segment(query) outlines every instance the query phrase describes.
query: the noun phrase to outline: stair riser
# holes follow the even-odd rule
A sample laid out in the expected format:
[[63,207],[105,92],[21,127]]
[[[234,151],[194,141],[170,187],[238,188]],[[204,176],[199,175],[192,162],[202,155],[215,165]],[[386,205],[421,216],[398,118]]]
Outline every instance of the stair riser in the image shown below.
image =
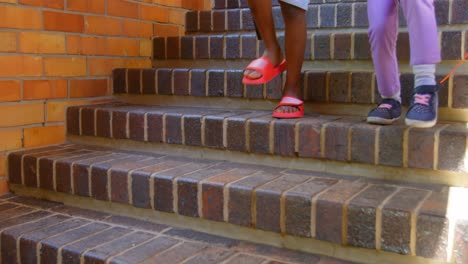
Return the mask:
[[467,135],[466,127],[438,125],[430,129],[410,129],[401,125],[383,127],[371,125],[360,122],[350,126],[359,119],[311,117],[297,120],[273,120],[267,112],[262,118],[263,112],[257,113],[257,117],[249,116],[249,112],[220,110],[199,110],[199,111],[164,108],[158,110],[142,107],[117,109],[95,107],[70,107],[67,112],[67,130],[70,135],[94,136],[117,139],[131,139],[137,141],[192,146],[249,153],[329,160],[406,168],[466,172],[466,157]]
[[[243,8],[248,7],[248,0],[214,0],[212,3],[212,8],[215,9],[224,9]],[[335,3],[358,2],[364,2],[367,0],[310,0],[309,3],[312,4]],[[276,0],[271,0],[272,6],[278,6],[280,1]]]
[[[368,28],[367,3],[364,1],[333,1],[325,3],[310,3],[307,15],[307,28],[312,29],[357,28]],[[186,30],[189,33],[201,33],[218,32],[237,31],[254,30],[254,26],[251,13],[245,4],[241,6],[229,6],[227,10],[222,9],[207,11],[196,11],[188,12],[186,16],[187,25]],[[451,3],[447,0],[435,0],[436,18],[438,25],[457,24],[463,24],[468,22],[468,17],[466,14],[463,0],[455,0]],[[273,6],[273,14],[276,28],[280,29],[284,29],[284,24],[279,6]],[[400,10],[399,19],[399,26],[406,26],[406,19]]]
[[[200,35],[162,38],[162,37],[153,38],[153,59],[157,60],[174,59],[181,59],[192,60],[209,59],[213,60],[222,59],[252,59],[257,57],[263,53],[263,41],[258,41],[256,35],[249,33],[241,33],[243,34],[213,35]],[[320,61],[335,60],[371,60],[369,40],[367,32],[336,32],[330,33],[329,31],[307,34],[306,51],[304,57],[305,61],[314,60]],[[468,51],[468,32],[468,26],[458,30],[452,28],[444,29],[440,34],[441,56],[443,61],[458,60],[463,59],[463,51]],[[400,32],[397,43],[397,56],[400,61],[409,61],[410,55],[409,37],[408,32]],[[279,35],[278,40],[281,46],[284,47],[284,35]]]
[[[312,178],[293,170],[273,170],[264,167],[212,162],[196,163],[192,160],[158,156],[144,158],[134,154],[110,154],[104,151],[89,150],[95,157],[75,155],[78,149],[70,148],[55,154],[45,152],[10,154],[9,159],[9,177],[13,186],[24,185],[34,188],[42,188],[26,179],[36,178],[38,183],[43,176],[52,175],[55,182],[68,182],[73,185],[61,189],[72,190],[64,193],[125,204],[135,207],[236,225],[298,237],[311,238],[338,244],[387,251],[445,261],[449,258],[445,247],[439,246],[448,244],[448,237],[443,237],[456,225],[450,226],[450,220],[447,215],[448,194],[439,190],[419,189],[387,185],[377,185],[330,175]],[[42,186],[44,190],[57,191],[59,186],[53,188]],[[67,165],[68,175],[58,168]],[[52,164],[49,170],[40,170],[46,164]],[[22,171],[26,178],[22,181],[20,175]],[[121,160],[134,160],[131,164]]]
[[[114,94],[151,95],[169,95],[203,97],[213,98],[220,97],[256,99],[280,99],[282,94],[283,76],[277,77],[265,85],[244,86],[241,82],[243,74],[243,70],[222,70],[188,69],[180,68],[176,69],[163,68],[159,69],[115,69],[113,73],[113,86]],[[373,72],[313,72],[305,71],[303,75],[303,97],[306,102],[323,103],[338,103],[373,104],[381,101]],[[468,109],[468,100],[466,100],[465,92],[468,88],[468,75],[458,74],[442,85],[439,94],[439,107],[454,111]],[[401,74],[400,78],[402,85],[402,106],[409,106],[413,90],[406,87],[414,87],[414,74]],[[441,80],[444,75],[437,75],[437,80]]]
[[[205,242],[208,236],[204,233],[214,234],[218,244],[230,246],[233,242],[231,238],[257,243],[262,245],[251,245],[241,241],[241,245],[247,246],[249,250],[249,255],[254,254],[279,256],[299,261],[301,263],[314,263],[318,257],[308,258],[305,252],[330,256],[360,263],[404,264],[437,264],[454,263],[445,261],[414,256],[403,255],[382,251],[377,254],[375,250],[351,247],[345,247],[332,243],[309,238],[302,238],[282,235],[255,229],[237,226],[227,223],[213,221],[160,212],[153,210],[137,208],[127,205],[95,200],[89,198],[53,192],[39,189],[35,189],[13,184],[12,188],[18,195],[40,198],[72,205],[92,210],[113,214],[148,220],[152,219],[158,223],[167,223],[175,227],[175,236],[182,235],[181,239],[194,239],[194,234],[197,241]],[[460,223],[457,227],[456,250],[456,258],[455,263],[466,263],[467,255],[463,253],[465,246],[462,237],[466,232],[464,225]],[[62,257],[80,259],[80,252],[70,251],[67,245],[62,251],[66,253]],[[15,240],[8,244],[8,250],[16,254],[15,245]],[[325,263],[342,263],[325,257],[321,262]],[[108,256],[90,256],[96,259],[104,259]],[[182,230],[187,232],[181,234],[179,230],[187,228],[189,225],[191,230]],[[130,223],[131,228],[141,228],[136,224]],[[99,243],[102,239],[98,237],[92,243]],[[246,263],[242,260],[234,263]],[[271,246],[284,248],[271,248]],[[236,250],[235,243],[233,250]]]
[[[284,249],[279,247],[278,238],[272,244],[271,235],[268,242],[276,247],[258,243],[252,243],[229,238],[196,231],[194,227],[198,227],[203,220],[193,220],[187,217],[181,221],[174,221],[174,214],[170,220],[155,211],[143,212],[151,221],[138,219],[143,218],[140,210],[128,206],[113,204],[110,210],[110,204],[80,197],[52,194],[39,190],[32,190],[15,186],[15,190],[25,194],[21,196],[11,195],[0,196],[0,232],[2,245],[0,253],[0,263],[112,263],[132,264],[155,263],[209,263],[250,263],[264,263],[274,261],[293,264],[318,263],[351,264],[351,262],[316,254],[309,254],[302,251]],[[49,199],[57,201],[62,198],[61,203],[45,200]],[[30,198],[31,196],[43,196],[39,199]],[[62,205],[64,202],[73,204],[73,206]],[[406,260],[415,258],[407,257]]]

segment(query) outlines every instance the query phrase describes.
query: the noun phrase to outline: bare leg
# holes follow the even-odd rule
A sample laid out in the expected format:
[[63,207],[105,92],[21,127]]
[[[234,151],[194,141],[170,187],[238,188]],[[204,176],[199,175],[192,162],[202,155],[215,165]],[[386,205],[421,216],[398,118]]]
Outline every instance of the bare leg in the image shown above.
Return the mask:
[[[290,96],[298,98],[301,98],[302,84],[300,83],[301,77],[301,71],[303,63],[306,44],[307,29],[306,28],[306,11],[297,7],[286,3],[280,2],[283,16],[285,23],[285,50],[287,65],[286,82],[283,91],[283,96]],[[295,112],[298,110],[296,107],[282,106],[275,111],[279,112],[288,113]]]
[[[260,34],[264,42],[265,49],[263,55],[269,58],[273,65],[277,65],[283,60],[282,56],[281,49],[277,40],[275,27],[272,14],[272,5],[271,0],[248,0],[248,4],[251,11],[257,27]],[[255,71],[251,70],[245,70],[244,75],[251,79],[256,79],[261,77],[261,74]]]

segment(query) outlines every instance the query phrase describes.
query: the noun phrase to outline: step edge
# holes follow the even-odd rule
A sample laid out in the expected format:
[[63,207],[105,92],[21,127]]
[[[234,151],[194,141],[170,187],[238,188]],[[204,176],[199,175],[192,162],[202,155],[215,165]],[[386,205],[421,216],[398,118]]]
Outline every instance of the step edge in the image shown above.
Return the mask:
[[[233,110],[249,110],[272,111],[279,99],[258,99],[230,97],[194,96],[160,95],[154,95],[114,94],[114,97],[119,101],[135,105],[156,106],[193,107],[206,107],[221,108]],[[366,114],[376,105],[362,103],[316,102],[306,101],[304,105],[305,107],[305,113],[327,115],[355,116],[365,118]],[[438,121],[464,123],[468,122],[468,108],[459,108],[439,107],[439,112]],[[402,110],[404,114],[409,106],[403,106]]]
[[345,260],[354,261],[371,264],[376,263],[388,264],[392,263],[425,264],[435,264],[450,263],[416,256],[402,255],[384,251],[379,251],[363,248],[347,247],[332,243],[309,238],[300,238],[287,235],[282,235],[259,230],[255,230],[248,228],[221,222],[217,222],[199,218],[193,218],[175,214],[160,212],[154,210],[140,209],[129,205],[100,201],[90,198],[77,196],[32,188],[15,184],[11,184],[10,189],[17,195],[49,200],[84,209],[95,210],[97,206],[100,212],[117,214],[162,224],[169,223],[174,226],[182,228],[187,228],[187,226],[194,230],[220,236],[273,246],[309,253],[323,255]]
[[442,185],[457,187],[468,187],[468,179],[466,179],[466,172],[443,171],[439,170],[435,171],[415,168],[408,168],[392,167],[380,165],[371,165],[363,163],[354,163],[326,160],[320,160],[308,158],[284,157],[262,154],[257,154],[190,146],[171,144],[161,144],[149,142],[141,142],[128,139],[117,139],[100,138],[89,136],[85,136],[67,135],[67,142],[82,145],[89,145],[128,151],[136,151],[146,153],[178,155],[191,158],[215,160],[257,165],[263,163],[281,165],[276,167],[290,169],[294,169],[314,171],[334,174],[354,176],[378,180],[386,180],[411,183]]

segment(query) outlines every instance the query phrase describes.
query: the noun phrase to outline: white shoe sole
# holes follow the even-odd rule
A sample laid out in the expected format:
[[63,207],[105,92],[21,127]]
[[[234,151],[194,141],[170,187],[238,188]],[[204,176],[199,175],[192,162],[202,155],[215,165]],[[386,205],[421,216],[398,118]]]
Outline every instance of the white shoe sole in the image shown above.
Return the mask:
[[367,117],[367,123],[373,124],[384,125],[389,125],[398,120],[400,117],[392,119],[388,119],[376,117]]
[[437,122],[437,118],[431,121],[427,121],[415,120],[406,118],[405,121],[405,123],[407,126],[419,128],[429,128],[434,126]]

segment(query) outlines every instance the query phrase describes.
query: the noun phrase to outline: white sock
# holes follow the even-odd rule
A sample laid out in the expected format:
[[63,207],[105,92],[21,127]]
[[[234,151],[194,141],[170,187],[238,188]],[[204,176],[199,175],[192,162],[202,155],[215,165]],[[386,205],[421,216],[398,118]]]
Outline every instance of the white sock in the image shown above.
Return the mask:
[[381,95],[382,99],[393,99],[401,103],[401,93],[399,90],[397,93],[391,96],[385,96]]
[[413,70],[415,81],[415,87],[417,87],[423,85],[435,85],[436,83],[435,77],[436,65],[434,64],[424,64],[422,65],[417,65],[413,66]]

